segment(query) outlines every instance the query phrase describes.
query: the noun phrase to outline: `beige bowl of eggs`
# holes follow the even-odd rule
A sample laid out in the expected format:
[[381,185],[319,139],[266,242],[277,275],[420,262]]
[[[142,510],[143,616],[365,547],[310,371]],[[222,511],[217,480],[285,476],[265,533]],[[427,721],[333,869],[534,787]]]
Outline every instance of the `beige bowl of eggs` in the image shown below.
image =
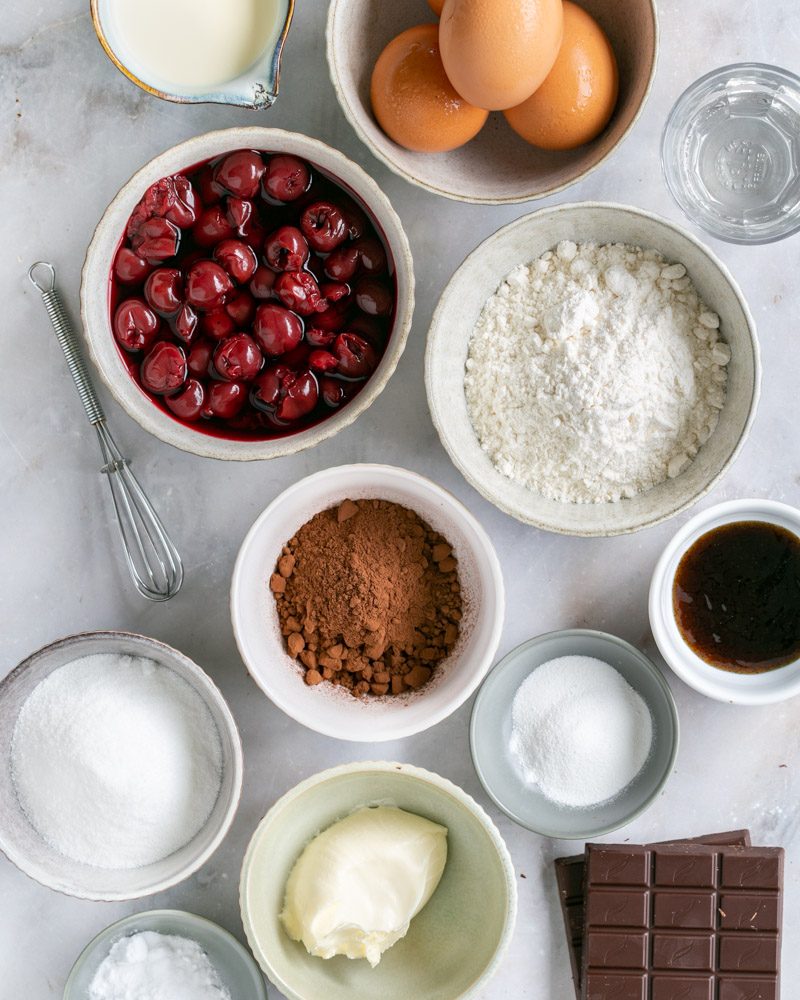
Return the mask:
[[[551,195],[583,177],[605,160],[634,126],[649,93],[656,67],[658,32],[655,0],[629,0],[623,6],[616,0],[538,0],[534,6],[515,0],[446,0],[440,29],[435,15],[444,0],[400,0],[377,7],[372,0],[332,0],[327,24],[327,53],[332,82],[345,115],[365,144],[397,174],[425,189],[456,200],[490,204],[513,203]],[[578,88],[574,66],[592,80],[592,97],[576,112]],[[428,101],[437,78],[431,60],[438,65],[440,92],[449,91],[447,115]],[[397,101],[396,85],[402,79],[404,98]],[[464,143],[442,152],[430,149],[460,142]],[[416,53],[402,60],[404,41],[406,53]],[[416,33],[397,39],[412,28]]]

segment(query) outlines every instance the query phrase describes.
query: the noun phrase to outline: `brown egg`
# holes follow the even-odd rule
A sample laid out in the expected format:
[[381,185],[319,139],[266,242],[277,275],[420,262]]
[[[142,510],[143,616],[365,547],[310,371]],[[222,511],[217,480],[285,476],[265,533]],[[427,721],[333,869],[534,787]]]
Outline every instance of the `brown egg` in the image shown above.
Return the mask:
[[618,70],[613,50],[604,32],[591,16],[570,0],[564,0],[564,38],[555,64],[541,87],[523,103],[506,111],[505,116],[512,128],[529,143],[548,150],[570,150],[591,141],[604,130],[613,113],[618,94]]
[[501,110],[516,106],[526,99],[540,86],[553,66],[561,44],[563,23],[562,0],[445,0],[439,28],[440,48],[446,73],[458,93],[473,105],[491,110]]
[[444,4],[444,0],[427,0],[428,4],[433,11],[437,16],[441,15],[443,6]]
[[406,30],[389,43],[379,57],[373,71],[371,83],[371,100],[373,111],[381,127],[391,139],[407,149],[423,152],[443,152],[459,147],[474,137],[486,122],[488,112],[468,104],[453,88],[445,73],[440,56],[437,24],[424,24]]

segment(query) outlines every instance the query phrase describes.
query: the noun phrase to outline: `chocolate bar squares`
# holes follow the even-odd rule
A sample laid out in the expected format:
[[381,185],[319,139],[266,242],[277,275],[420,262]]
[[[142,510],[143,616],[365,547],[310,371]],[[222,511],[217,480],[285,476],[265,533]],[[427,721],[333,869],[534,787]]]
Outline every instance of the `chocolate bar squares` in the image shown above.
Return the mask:
[[782,849],[698,844],[641,845],[589,845],[586,849],[584,896],[586,906],[582,967],[582,1000],[778,1000],[784,853]]
[[[585,855],[581,855],[555,859],[554,864],[558,891],[567,938],[568,950],[577,999],[580,1000],[581,990],[581,971],[585,913],[583,890],[585,870]],[[749,846],[751,842],[749,830],[734,830],[678,841],[682,844],[701,843],[727,845]]]

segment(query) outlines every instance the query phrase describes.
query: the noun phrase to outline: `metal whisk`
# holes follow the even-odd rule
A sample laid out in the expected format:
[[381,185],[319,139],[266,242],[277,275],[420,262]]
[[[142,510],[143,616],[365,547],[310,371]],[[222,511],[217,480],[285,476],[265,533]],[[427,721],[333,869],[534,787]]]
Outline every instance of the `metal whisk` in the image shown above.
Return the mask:
[[154,509],[108,429],[105,415],[96,394],[76,337],[55,286],[56,273],[52,264],[40,261],[33,264],[28,271],[29,279],[41,293],[43,301],[89,420],[97,434],[104,461],[101,472],[106,475],[110,486],[120,534],[128,567],[135,586],[142,596],[152,601],[160,602],[168,600],[178,592],[183,582],[183,566],[179,555]]

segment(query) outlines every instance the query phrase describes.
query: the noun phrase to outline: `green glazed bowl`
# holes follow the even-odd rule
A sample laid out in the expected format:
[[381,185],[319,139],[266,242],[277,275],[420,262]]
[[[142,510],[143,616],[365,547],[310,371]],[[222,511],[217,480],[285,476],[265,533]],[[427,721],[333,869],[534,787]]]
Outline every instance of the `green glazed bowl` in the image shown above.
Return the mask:
[[91,982],[98,968],[116,942],[124,937],[140,931],[151,931],[163,934],[176,935],[196,941],[208,956],[233,1000],[267,1000],[267,992],[262,975],[250,954],[230,933],[209,920],[185,911],[164,909],[148,911],[127,916],[101,931],[86,947],[75,962],[64,989],[63,1000],[87,1000]]
[[[344,765],[315,775],[292,789],[272,807],[255,831],[244,860],[240,888],[242,916],[248,941],[261,967],[275,986],[290,1000],[455,1000],[474,996],[496,970],[512,934],[518,904],[512,861],[497,829],[482,808],[462,790],[440,776],[406,764],[368,762]],[[301,943],[290,940],[279,920],[287,878],[302,849],[318,833],[363,805],[392,804],[448,827],[448,859],[441,882],[428,904],[413,920],[407,936],[386,952],[375,970],[364,960],[351,960],[341,956],[328,960],[310,956]]]
[[[473,708],[470,732],[472,757],[479,778],[490,797],[513,821],[536,833],[557,839],[591,839],[625,826],[647,809],[662,791],[674,767],[679,741],[679,726],[676,706],[670,688],[659,670],[635,647],[612,635],[598,631],[575,629],[550,633],[531,639],[513,650],[495,666],[482,686]],[[512,726],[512,703],[519,685],[537,668],[550,660],[567,655],[583,655],[600,659],[615,668],[648,705],[653,720],[653,749],[642,771],[616,798],[587,809],[564,806],[544,796],[533,785],[526,783],[513,761],[509,748]]]

